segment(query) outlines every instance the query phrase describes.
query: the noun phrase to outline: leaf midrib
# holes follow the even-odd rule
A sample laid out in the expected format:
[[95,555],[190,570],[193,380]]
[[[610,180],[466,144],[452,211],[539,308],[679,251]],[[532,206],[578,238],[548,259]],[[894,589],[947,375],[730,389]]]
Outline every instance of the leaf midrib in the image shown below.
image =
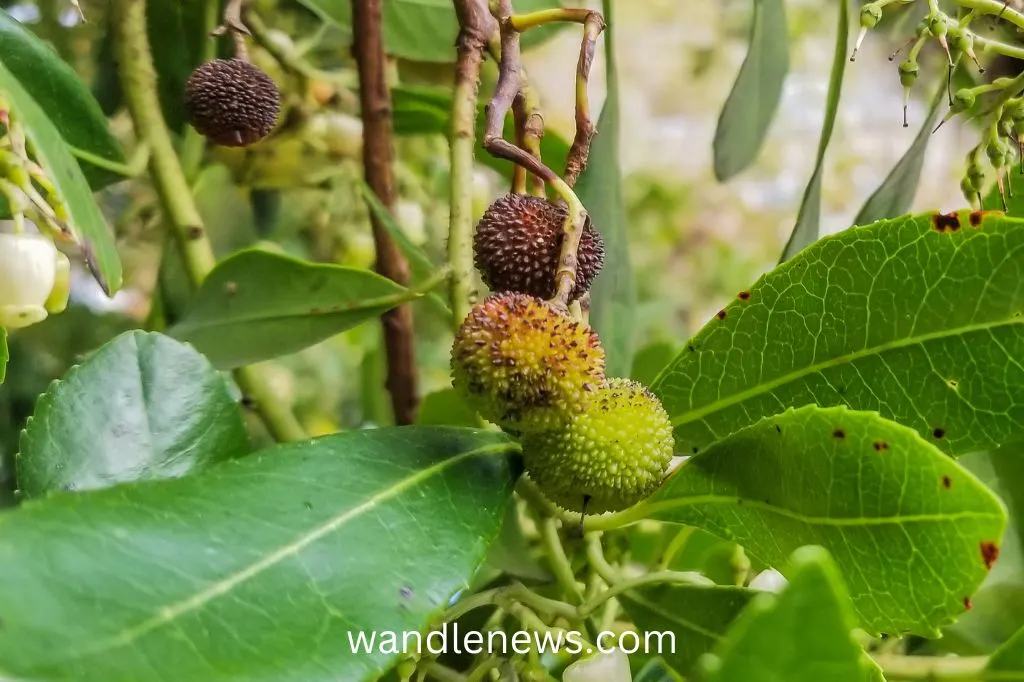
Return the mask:
[[416,472],[368,498],[364,501],[301,535],[294,541],[282,546],[243,568],[197,592],[188,598],[157,608],[153,616],[135,625],[69,652],[60,660],[65,663],[92,655],[127,646],[140,637],[173,621],[185,614],[194,611],[301,551],[322,538],[344,526],[349,521],[362,515],[419,483],[465,460],[473,458],[511,450],[515,448],[514,443],[500,443],[473,449]]
[[781,386],[832,367],[854,362],[862,358],[881,354],[891,350],[896,350],[950,337],[1007,326],[1024,324],[1024,317],[1017,317],[994,322],[965,326],[888,342],[835,357],[805,367],[772,380],[717,400],[698,409],[685,412],[678,417],[672,420],[673,428],[702,419],[708,415],[769,392]]
[[[646,518],[655,518],[658,512],[698,505],[728,504],[766,511],[811,525],[842,527],[848,527],[947,521],[954,521],[964,519],[1002,519],[1002,514],[992,512],[968,511],[946,514],[916,514],[881,517],[815,517],[753,499],[734,496],[708,495],[700,495],[686,498],[668,500],[663,502],[650,502],[639,505],[640,515]],[[660,520],[671,521],[662,517]]]

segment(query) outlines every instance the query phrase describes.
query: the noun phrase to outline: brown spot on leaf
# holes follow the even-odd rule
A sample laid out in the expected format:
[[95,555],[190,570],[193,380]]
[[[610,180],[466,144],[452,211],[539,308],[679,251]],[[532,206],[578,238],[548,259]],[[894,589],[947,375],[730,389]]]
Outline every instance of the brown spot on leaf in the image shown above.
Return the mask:
[[738,298],[742,301],[748,301],[751,297],[751,293],[747,290],[739,291]]
[[973,604],[969,596],[965,596],[963,599],[963,605],[965,610],[967,611],[972,610]]
[[719,320],[723,320],[727,317],[727,313],[726,310],[722,309],[716,315],[716,316]]
[[937,439],[941,439],[945,437],[946,433],[944,429],[940,427],[936,427],[933,431],[933,436]]
[[404,599],[409,599],[413,596],[413,591],[409,586],[404,586],[399,589],[400,596]]
[[843,429],[837,428],[832,433],[833,437],[840,440],[844,439],[846,435]]
[[1004,211],[994,210],[974,210],[969,215],[969,224],[975,228],[981,227],[984,218],[990,215],[1004,215]]
[[942,476],[942,483],[943,487],[947,489],[951,488],[952,482],[951,478],[947,475]]
[[880,440],[876,440],[873,445],[875,450],[879,452],[885,451],[889,449],[889,445],[887,442]]
[[987,570],[991,570],[999,556],[1000,550],[999,546],[995,542],[989,541],[985,541],[980,544],[980,551],[985,566]]
[[936,231],[940,233],[955,232],[959,230],[961,226],[958,215],[954,212],[946,214],[935,213],[932,218],[933,225]]

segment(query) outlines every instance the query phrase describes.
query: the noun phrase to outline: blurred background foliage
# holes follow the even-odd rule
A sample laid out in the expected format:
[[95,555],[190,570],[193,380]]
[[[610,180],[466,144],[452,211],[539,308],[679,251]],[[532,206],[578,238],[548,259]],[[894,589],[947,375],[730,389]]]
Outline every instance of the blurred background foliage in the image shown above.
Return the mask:
[[[638,298],[634,374],[649,379],[680,344],[730,298],[775,264],[793,224],[822,120],[835,30],[830,0],[787,0],[791,66],[779,109],[757,162],[728,183],[717,183],[712,172],[712,144],[717,118],[746,50],[751,11],[750,1],[682,2],[675,0],[618,0],[614,2],[622,113],[622,157],[630,249]],[[346,4],[309,0],[253,0],[258,20],[253,60],[272,75],[285,94],[284,122],[273,137],[247,150],[212,149],[200,165],[185,154],[198,200],[219,256],[255,242],[316,261],[371,268],[374,256],[361,176],[359,124]],[[8,461],[16,450],[19,430],[42,390],[85,354],[129,326],[163,329],[180,316],[187,291],[176,252],[162,241],[155,195],[145,181],[125,180],[102,191],[100,200],[116,233],[126,272],[126,288],[109,302],[86,275],[76,277],[70,312],[11,335],[8,379],[0,392],[0,448]],[[901,126],[902,93],[895,68],[886,58],[902,29],[893,27],[891,44],[873,32],[857,63],[850,66],[824,178],[823,232],[843,229],[909,145],[926,112],[933,83],[926,83],[911,103],[911,128]],[[453,77],[451,65],[413,39],[393,62],[399,223],[408,238],[439,263],[443,260],[448,217],[447,99]],[[313,434],[391,422],[384,387],[379,325],[367,324],[271,365],[276,390]],[[46,41],[90,83],[118,138],[131,142],[108,41],[105,0],[83,0],[84,23],[68,0],[1,0],[0,5]],[[165,115],[173,128],[182,132],[181,91],[189,72],[210,53],[204,30],[213,20],[198,0],[147,2]],[[523,61],[541,98],[547,124],[546,159],[562,155],[573,128],[571,90],[578,45],[576,32],[555,30],[529,37]],[[957,183],[964,153],[977,135],[951,124],[932,140],[915,209],[962,206]],[[416,306],[417,351],[424,397],[448,387],[449,331],[426,304]],[[473,187],[477,215],[507,186],[508,166],[482,157]],[[605,96],[603,68],[597,67],[591,84],[594,111]],[[482,92],[489,93],[497,72],[488,62]],[[938,79],[941,70],[921,69]]]

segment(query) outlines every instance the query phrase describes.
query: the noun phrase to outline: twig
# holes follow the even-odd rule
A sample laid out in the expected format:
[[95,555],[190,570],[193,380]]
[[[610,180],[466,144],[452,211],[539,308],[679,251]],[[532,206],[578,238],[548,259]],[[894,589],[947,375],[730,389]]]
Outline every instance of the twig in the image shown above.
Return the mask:
[[[180,248],[191,284],[197,288],[215,264],[215,257],[206,231],[161,112],[156,86],[157,81],[146,29],[145,0],[115,0],[112,4],[115,47],[120,78],[129,112],[140,144],[148,145],[150,150],[149,173],[158,192],[165,219]],[[243,367],[234,371],[236,381],[256,407],[268,431],[279,441],[306,439],[305,432],[292,413],[276,399],[264,374],[256,367]]]
[[452,269],[450,301],[456,331],[468,312],[473,289],[472,276],[473,261],[472,248],[473,219],[472,212],[472,183],[475,141],[475,126],[481,66],[485,47],[495,25],[484,0],[455,0],[455,7],[460,26],[457,44],[457,56],[452,114],[451,149],[451,175],[450,216],[448,246],[448,262]]
[[886,679],[893,681],[950,682],[955,681],[980,680],[988,660],[988,656],[945,657],[906,656],[895,654],[878,654],[873,656],[874,660],[882,669]]
[[242,21],[241,16],[244,0],[228,0],[224,10],[223,23],[211,32],[211,36],[220,36],[230,33],[235,44],[235,58],[248,61],[248,53],[245,41],[245,36],[251,35],[249,30]]
[[576,106],[575,119],[576,129],[574,139],[566,160],[565,180],[570,187],[574,186],[580,174],[587,167],[592,139],[597,132],[590,115],[588,88],[590,71],[592,66],[597,38],[605,28],[603,16],[596,12],[590,12],[584,23],[583,36],[577,68],[576,79]]
[[[530,84],[530,79],[524,66],[520,64],[519,75],[520,87],[513,101],[513,113],[515,117],[521,117],[523,121],[516,120],[517,145],[530,154],[538,161],[542,161],[541,144],[545,131],[544,119],[540,109],[538,96]],[[496,27],[487,45],[488,54],[499,64],[501,59],[501,39],[500,32]],[[541,198],[546,196],[544,179],[531,173],[529,193]],[[515,174],[525,173],[525,168],[515,163]]]
[[[358,67],[363,128],[363,160],[365,179],[382,204],[391,212],[394,208],[396,195],[393,171],[393,137],[390,94],[386,76],[386,62],[382,32],[382,0],[364,0],[353,4],[353,53]],[[387,370],[386,387],[390,394],[396,423],[402,425],[414,422],[419,400],[411,306],[405,304],[382,314]],[[376,271],[403,286],[409,281],[409,270],[407,262],[376,215],[371,215],[372,230],[376,253]]]

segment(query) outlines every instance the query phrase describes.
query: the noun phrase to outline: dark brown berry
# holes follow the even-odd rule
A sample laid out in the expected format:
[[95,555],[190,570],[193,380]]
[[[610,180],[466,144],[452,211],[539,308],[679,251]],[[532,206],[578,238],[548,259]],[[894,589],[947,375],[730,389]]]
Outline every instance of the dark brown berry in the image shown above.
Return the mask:
[[[543,198],[519,194],[508,194],[497,199],[487,210],[477,225],[474,240],[475,264],[485,284],[494,292],[510,291],[528,294],[543,299],[549,299],[555,295],[555,280],[563,237],[563,224],[567,215],[567,208]],[[593,226],[588,215],[578,253],[577,280],[569,300],[576,300],[588,291],[604,263],[604,245],[600,234]]]
[[189,121],[197,131],[216,144],[232,147],[248,146],[266,137],[276,126],[280,112],[280,94],[272,79],[260,69],[247,61],[236,59],[215,59],[201,65],[192,72],[186,84],[185,107]]

